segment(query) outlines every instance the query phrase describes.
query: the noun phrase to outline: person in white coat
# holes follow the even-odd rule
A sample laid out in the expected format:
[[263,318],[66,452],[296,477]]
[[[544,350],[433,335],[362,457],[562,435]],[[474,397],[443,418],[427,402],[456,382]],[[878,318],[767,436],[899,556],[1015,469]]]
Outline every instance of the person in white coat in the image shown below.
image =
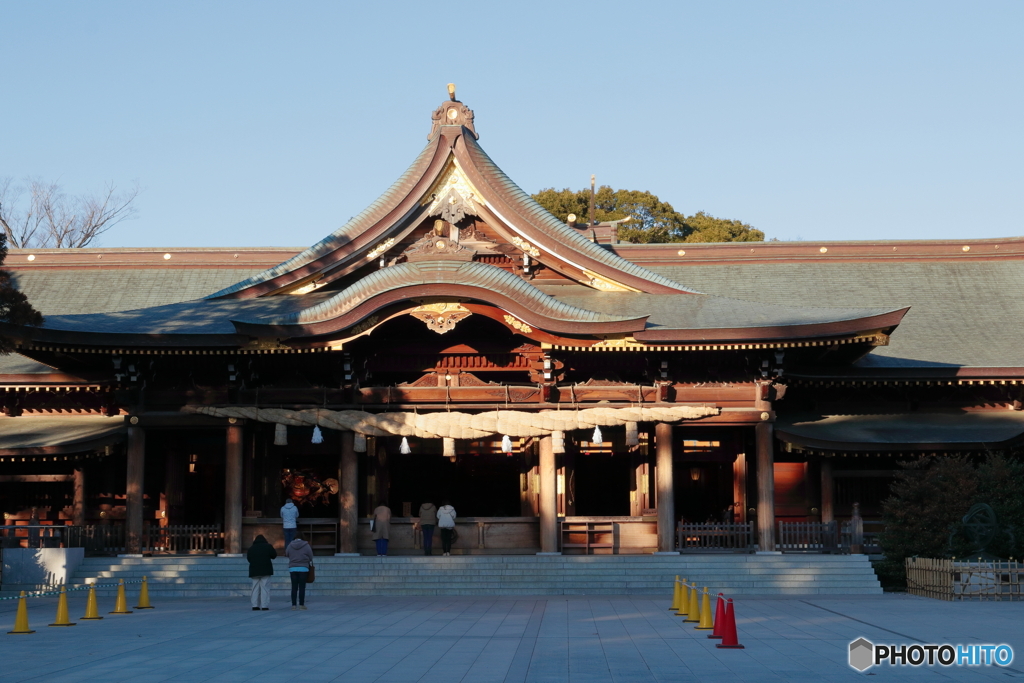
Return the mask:
[[452,542],[455,526],[456,512],[448,500],[444,500],[442,506],[437,512],[437,518],[441,536],[443,553],[444,556],[450,556]]
[[285,540],[285,548],[287,548],[296,537],[297,527],[297,521],[299,517],[299,511],[290,498],[289,498],[279,512],[283,522],[283,528]]

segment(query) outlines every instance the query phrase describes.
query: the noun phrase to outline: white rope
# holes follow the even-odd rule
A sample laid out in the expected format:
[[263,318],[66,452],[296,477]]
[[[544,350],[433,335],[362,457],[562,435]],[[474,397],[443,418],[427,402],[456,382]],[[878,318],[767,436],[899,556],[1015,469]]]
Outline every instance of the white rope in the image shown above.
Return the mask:
[[498,410],[474,414],[455,412],[440,412],[421,414],[404,412],[376,413],[355,410],[329,411],[322,409],[293,410],[242,406],[224,407],[202,406],[185,406],[181,411],[221,418],[238,418],[294,426],[317,426],[338,430],[347,430],[368,436],[396,436],[430,438],[478,439],[500,434],[512,437],[535,437],[577,430],[592,430],[596,427],[622,426],[628,423],[649,422],[672,423],[720,414],[720,408],[707,406],[592,408],[573,411],[546,410],[537,412]]

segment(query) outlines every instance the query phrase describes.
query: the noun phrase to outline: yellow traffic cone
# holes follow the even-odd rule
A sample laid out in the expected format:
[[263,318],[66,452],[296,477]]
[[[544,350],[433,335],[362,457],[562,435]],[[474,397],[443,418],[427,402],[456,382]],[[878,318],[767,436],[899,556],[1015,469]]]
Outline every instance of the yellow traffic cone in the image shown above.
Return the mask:
[[153,609],[154,607],[150,604],[148,586],[147,577],[143,575],[140,591],[139,604],[135,606],[135,609]]
[[98,608],[94,585],[90,585],[87,602],[87,607],[85,615],[80,619],[85,620],[100,620],[104,618],[98,615]]
[[695,585],[691,589],[689,599],[688,611],[684,621],[698,623],[700,619],[699,608],[699,598],[698,594],[699,590]]
[[119,578],[118,590],[115,605],[115,610],[109,613],[112,614],[129,614],[133,612],[127,609],[127,603],[125,591],[124,580]]
[[48,625],[51,627],[63,627],[77,625],[69,620],[66,591],[64,585],[61,585],[55,622]]
[[705,587],[702,598],[699,624],[694,628],[698,630],[713,630],[714,626],[713,617],[711,610],[708,589]]
[[26,634],[35,633],[35,631],[30,629],[29,625],[26,594],[25,591],[21,591],[16,616],[14,630],[7,633],[11,634]]
[[677,611],[679,607],[681,594],[680,589],[680,579],[678,575],[675,578],[672,601],[670,606],[669,611]]
[[685,617],[688,609],[689,597],[689,587],[684,578],[680,583],[680,594],[679,605],[676,611],[676,615]]

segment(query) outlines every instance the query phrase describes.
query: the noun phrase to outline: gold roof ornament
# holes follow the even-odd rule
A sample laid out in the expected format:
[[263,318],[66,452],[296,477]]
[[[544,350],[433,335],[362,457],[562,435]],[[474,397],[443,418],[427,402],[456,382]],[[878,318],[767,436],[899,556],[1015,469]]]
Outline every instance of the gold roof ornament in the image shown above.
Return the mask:
[[456,84],[452,83],[447,84],[447,88],[451,101],[456,101]]

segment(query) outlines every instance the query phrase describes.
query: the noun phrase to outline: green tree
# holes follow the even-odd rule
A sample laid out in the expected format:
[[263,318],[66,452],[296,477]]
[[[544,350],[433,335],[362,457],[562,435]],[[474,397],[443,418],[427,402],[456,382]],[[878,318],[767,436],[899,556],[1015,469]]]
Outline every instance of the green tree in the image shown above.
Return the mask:
[[[701,211],[689,217],[677,212],[669,203],[646,191],[616,190],[608,186],[600,186],[595,193],[595,220],[599,222],[631,219],[619,226],[619,238],[624,241],[636,243],[756,241],[764,241],[764,233],[741,221],[717,218]],[[590,191],[546,188],[533,195],[533,199],[560,220],[566,221],[569,214],[575,214],[578,221],[585,224],[589,216]]]
[[966,538],[959,531],[962,519],[975,503],[988,503],[996,513],[1000,528],[1011,533],[1000,534],[988,550],[995,555],[1020,557],[1024,547],[1024,467],[1019,461],[997,454],[990,454],[976,464],[963,456],[923,457],[904,465],[893,481],[890,498],[883,502],[884,531],[880,540],[886,558],[878,567],[879,578],[889,587],[905,587],[905,558],[914,556],[927,557],[965,556],[972,550]]
[[[16,288],[10,273],[5,270],[0,269],[0,323],[5,323],[16,326],[35,325],[41,325],[43,321],[43,316],[30,305],[25,295]],[[0,353],[10,353],[14,348],[13,340],[0,334]],[[2,265],[7,253],[7,244],[6,235],[0,232],[0,265]]]

